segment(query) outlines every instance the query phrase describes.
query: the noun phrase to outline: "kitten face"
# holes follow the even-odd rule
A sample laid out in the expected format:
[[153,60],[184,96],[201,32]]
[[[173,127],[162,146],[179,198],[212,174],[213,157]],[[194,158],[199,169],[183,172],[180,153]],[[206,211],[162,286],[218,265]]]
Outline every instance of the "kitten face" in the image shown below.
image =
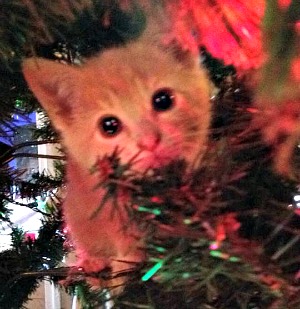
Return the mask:
[[[196,158],[201,158],[200,152],[204,150],[210,118],[209,89],[208,80],[199,66],[198,61],[188,54],[166,49],[152,40],[152,36],[148,36],[126,46],[108,50],[88,60],[80,67],[70,66],[43,59],[29,59],[24,62],[23,69],[24,75],[30,87],[48,114],[53,124],[60,133],[66,150],[69,163],[67,167],[67,193],[64,203],[64,215],[80,259],[79,263],[87,272],[100,270],[108,265],[114,272],[128,268],[128,264],[117,261],[141,262],[144,258],[142,232],[131,222],[128,230],[127,210],[121,206],[118,210],[119,216],[111,216],[113,204],[108,203],[96,217],[91,218],[104,194],[103,190],[94,190],[99,180],[89,170],[102,156],[112,154],[117,146],[121,160],[125,164],[138,154],[134,168],[142,172],[149,168],[157,168],[175,159],[184,158],[191,164]],[[127,226],[125,234],[123,225]]]
[[163,50],[158,46],[150,46],[142,42],[136,42],[124,47],[108,50],[89,60],[80,67],[73,67],[41,59],[30,59],[24,62],[24,74],[31,88],[47,112],[54,125],[61,134],[63,142],[69,156],[83,167],[89,169],[99,157],[113,152],[117,146],[120,151],[121,162],[127,163],[133,156],[137,155],[136,162],[133,168],[141,170],[158,167],[166,164],[175,159],[183,158],[192,163],[204,148],[210,117],[209,96],[208,83],[205,75],[198,66],[198,62],[188,58],[179,62],[170,51]]

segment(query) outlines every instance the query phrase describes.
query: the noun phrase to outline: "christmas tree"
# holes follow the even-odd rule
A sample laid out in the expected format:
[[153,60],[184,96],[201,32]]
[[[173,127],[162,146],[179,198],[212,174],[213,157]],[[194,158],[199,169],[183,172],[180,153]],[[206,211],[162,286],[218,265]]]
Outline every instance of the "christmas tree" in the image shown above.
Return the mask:
[[[279,308],[300,309],[299,282],[300,249],[299,198],[299,120],[300,80],[299,71],[300,4],[296,1],[173,1],[63,0],[54,2],[14,0],[1,5],[0,44],[1,91],[0,126],[1,147],[0,160],[0,224],[12,226],[12,246],[0,254],[0,308],[22,308],[42,279],[49,278],[79,297],[82,308],[97,308],[110,305],[116,308]],[[158,8],[166,13],[162,16],[174,23],[172,36],[187,49],[199,52],[199,58],[208,71],[215,88],[212,104],[213,114],[207,150],[201,165],[190,169],[184,161],[175,161],[160,169],[153,169],[151,173],[142,175],[135,171],[133,162],[120,162],[118,149],[102,158],[90,169],[99,179],[99,186],[108,192],[96,211],[100,213],[107,200],[115,201],[115,216],[118,212],[118,195],[124,195],[129,218],[139,226],[145,236],[145,260],[126,273],[110,273],[105,269],[99,273],[87,273],[76,267],[59,267],[63,258],[73,247],[67,243],[69,236],[63,223],[62,209],[59,188],[65,187],[63,164],[57,162],[55,175],[35,172],[24,179],[24,172],[12,167],[11,162],[17,158],[42,156],[31,152],[28,146],[59,142],[59,137],[53,130],[46,116],[42,127],[34,131],[30,140],[20,143],[13,142],[11,138],[17,134],[19,122],[11,119],[26,119],[34,111],[41,112],[39,104],[29,90],[21,72],[21,63],[25,57],[37,56],[73,64],[113,46],[121,46],[138,38],[147,26],[148,11],[154,12]],[[28,207],[44,215],[37,239],[32,238],[12,223],[10,208],[12,204],[16,206]],[[126,276],[126,284],[119,295],[114,294],[114,278]],[[32,202],[22,205],[17,199],[12,187],[17,187],[19,196],[28,198]],[[46,207],[39,207],[37,196],[47,196]],[[90,287],[91,277],[102,282],[101,288]],[[65,160],[63,154],[48,158]]]

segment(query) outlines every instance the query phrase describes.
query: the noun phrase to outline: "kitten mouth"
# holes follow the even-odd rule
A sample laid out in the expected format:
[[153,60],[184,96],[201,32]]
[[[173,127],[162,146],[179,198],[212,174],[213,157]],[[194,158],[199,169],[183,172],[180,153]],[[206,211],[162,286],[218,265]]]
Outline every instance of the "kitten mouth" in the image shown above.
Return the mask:
[[167,165],[173,161],[177,159],[179,159],[179,155],[171,154],[167,154],[162,151],[158,151],[160,152],[152,152],[143,156],[139,157],[137,161],[137,165],[142,168],[147,169],[154,169],[162,167]]

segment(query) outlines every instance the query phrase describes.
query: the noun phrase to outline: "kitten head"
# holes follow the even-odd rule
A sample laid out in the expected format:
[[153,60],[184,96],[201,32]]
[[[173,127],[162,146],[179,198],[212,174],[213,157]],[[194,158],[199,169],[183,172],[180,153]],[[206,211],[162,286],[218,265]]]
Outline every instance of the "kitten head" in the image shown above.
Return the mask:
[[200,157],[205,145],[210,118],[209,89],[208,79],[200,66],[197,58],[174,47],[167,49],[153,40],[143,38],[122,47],[109,49],[88,60],[80,66],[71,66],[39,58],[26,59],[23,66],[24,75],[30,87],[48,114],[53,124],[60,133],[69,157],[85,168],[90,168],[103,154],[111,154],[117,146],[119,148],[121,160],[125,163],[138,153],[136,168],[142,169],[155,168],[168,163],[172,160],[182,158],[192,163],[198,156]]

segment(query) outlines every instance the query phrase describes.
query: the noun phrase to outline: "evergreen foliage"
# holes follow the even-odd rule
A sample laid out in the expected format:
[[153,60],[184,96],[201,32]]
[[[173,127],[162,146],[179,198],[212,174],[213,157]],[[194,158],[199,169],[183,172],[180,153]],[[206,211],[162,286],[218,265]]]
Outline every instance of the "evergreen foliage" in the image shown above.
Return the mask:
[[38,238],[34,241],[30,239],[25,239],[24,232],[16,228],[13,229],[12,236],[12,249],[4,251],[0,253],[0,262],[1,270],[0,281],[1,285],[0,292],[0,300],[1,308],[9,309],[16,308],[22,308],[26,301],[30,299],[30,295],[38,286],[40,281],[45,275],[43,271],[56,266],[62,259],[65,253],[63,246],[65,238],[61,231],[62,229],[61,215],[58,212],[45,219],[40,229]]
[[[131,216],[147,234],[146,249],[148,259],[131,274],[123,295],[113,299],[115,308],[195,308],[203,309],[264,308],[295,309],[300,308],[299,279],[295,276],[300,266],[300,224],[293,198],[297,191],[297,183],[283,178],[273,173],[271,165],[272,147],[264,145],[257,130],[251,127],[252,111],[252,94],[243,80],[237,77],[233,67],[227,67],[203,51],[203,60],[219,90],[213,102],[214,118],[211,129],[210,146],[206,154],[204,167],[192,171],[187,170],[184,162],[175,162],[147,177],[132,172],[132,164],[121,165],[116,152],[105,158],[112,166],[112,171],[101,185],[107,188],[107,198],[115,198],[117,190],[126,190],[129,197],[127,205]],[[68,62],[73,62],[82,57],[87,57],[104,48],[124,43],[138,36],[145,27],[145,16],[136,2],[132,1],[131,10],[122,11],[117,1],[78,0],[74,1],[14,1],[1,1],[0,21],[0,137],[10,137],[18,124],[10,122],[12,114],[28,115],[31,111],[39,109],[37,103],[28,90],[20,71],[21,59],[28,55],[36,55]],[[68,269],[57,268],[66,252],[59,201],[52,201],[44,214],[44,220],[37,239],[33,241],[25,237],[24,231],[14,226],[12,236],[12,248],[0,253],[0,309],[21,309],[44,277],[56,280],[66,276]],[[11,184],[20,183],[20,172],[10,168],[7,163],[16,156],[16,150],[20,145],[3,145],[0,154],[0,224],[10,224],[8,202],[15,202],[11,193]],[[86,274],[74,270],[69,278],[69,292],[78,294],[84,308],[95,308],[107,301],[107,290],[91,291],[85,281]],[[33,175],[31,181],[22,182],[23,196],[34,198],[40,194],[51,191],[62,185],[63,171],[52,177],[37,174]],[[34,133],[33,144],[58,141],[58,137],[46,119],[45,126]],[[107,13],[111,16],[110,27],[105,24]],[[94,275],[109,279],[106,271]],[[102,173],[101,164],[94,168],[95,173]],[[219,242],[217,249],[211,249],[214,242]],[[36,203],[26,205],[37,210]]]

